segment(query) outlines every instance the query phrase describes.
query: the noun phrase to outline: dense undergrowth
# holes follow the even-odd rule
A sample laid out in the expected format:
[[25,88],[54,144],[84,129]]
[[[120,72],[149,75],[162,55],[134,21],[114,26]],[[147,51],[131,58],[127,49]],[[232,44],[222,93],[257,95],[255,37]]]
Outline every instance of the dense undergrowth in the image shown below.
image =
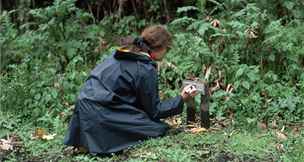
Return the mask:
[[[254,128],[260,123],[267,125],[275,121],[282,125],[291,124],[303,125],[304,111],[304,14],[303,8],[304,4],[300,0],[292,1],[284,0],[263,2],[251,0],[252,1],[212,1],[213,5],[209,6],[204,3],[208,1],[197,1],[196,5],[180,7],[176,12],[176,17],[166,25],[174,36],[173,44],[164,61],[159,63],[160,87],[162,99],[178,94],[183,79],[191,79],[198,78],[207,82],[211,90],[210,112],[214,120],[234,119],[233,125],[249,128]],[[105,17],[102,21],[96,22],[92,15],[76,7],[73,0],[55,0],[52,6],[29,10],[29,21],[23,24],[17,24],[12,21],[11,16],[15,11],[3,11],[0,18],[1,75],[0,114],[0,138],[13,133],[18,134],[24,140],[29,140],[29,134],[37,128],[44,128],[49,132],[55,132],[62,137],[73,109],[73,104],[80,88],[92,68],[116,48],[123,37],[138,34],[145,26],[156,23],[154,18],[140,19],[134,16],[126,16],[121,18],[114,16]],[[53,144],[45,143],[41,146],[35,145],[35,141],[26,143],[29,154],[44,154],[38,151],[40,146],[44,151],[48,146],[60,147],[61,139]]]

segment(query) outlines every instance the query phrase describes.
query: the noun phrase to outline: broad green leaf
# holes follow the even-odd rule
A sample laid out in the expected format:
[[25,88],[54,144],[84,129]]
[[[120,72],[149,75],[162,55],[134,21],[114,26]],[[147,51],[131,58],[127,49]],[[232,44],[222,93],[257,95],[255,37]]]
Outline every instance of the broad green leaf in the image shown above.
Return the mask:
[[238,78],[242,75],[243,75],[245,69],[243,68],[239,68],[241,69],[238,69],[235,75],[236,78]]
[[242,86],[248,90],[249,90],[250,86],[250,83],[246,81],[243,81],[242,84]]

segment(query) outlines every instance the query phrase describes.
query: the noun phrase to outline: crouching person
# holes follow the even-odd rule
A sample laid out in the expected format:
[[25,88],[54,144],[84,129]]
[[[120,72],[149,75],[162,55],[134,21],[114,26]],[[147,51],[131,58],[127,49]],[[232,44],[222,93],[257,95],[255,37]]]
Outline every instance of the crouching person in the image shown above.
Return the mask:
[[164,135],[168,129],[168,125],[160,121],[160,119],[183,113],[183,102],[197,94],[195,89],[189,91],[190,86],[184,88],[179,96],[164,101],[160,101],[158,87],[158,83],[157,70],[155,61],[159,61],[163,59],[171,42],[171,35],[161,24],[144,29],[140,36],[136,38],[128,45],[116,50],[115,52],[92,70],[90,75],[84,84],[77,99],[75,107],[64,142],[66,145],[85,148],[90,154],[106,154],[115,153],[141,142],[146,139]]

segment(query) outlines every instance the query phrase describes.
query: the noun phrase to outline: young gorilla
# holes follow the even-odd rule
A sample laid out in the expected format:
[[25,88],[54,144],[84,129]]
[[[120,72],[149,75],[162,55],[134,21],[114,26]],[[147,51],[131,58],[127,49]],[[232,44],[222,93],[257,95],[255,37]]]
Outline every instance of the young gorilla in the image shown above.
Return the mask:
[[188,86],[183,89],[180,95],[168,100],[161,102],[159,97],[157,71],[155,61],[159,61],[163,59],[170,44],[171,40],[171,36],[164,26],[159,25],[146,28],[142,33],[140,37],[135,38],[132,45],[116,50],[113,54],[93,69],[89,77],[86,81],[78,96],[74,112],[64,142],[67,145],[78,147],[83,147],[92,154],[105,154],[114,153],[136,144],[143,140],[153,137],[163,136],[168,129],[168,125],[160,121],[160,119],[182,113],[183,107],[183,102],[196,95],[196,89]]

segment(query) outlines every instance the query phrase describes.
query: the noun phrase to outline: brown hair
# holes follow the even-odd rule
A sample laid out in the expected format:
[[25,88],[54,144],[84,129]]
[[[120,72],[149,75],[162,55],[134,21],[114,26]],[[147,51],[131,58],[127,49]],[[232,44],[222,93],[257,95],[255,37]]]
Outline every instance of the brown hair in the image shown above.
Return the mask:
[[[148,27],[143,30],[139,38],[147,45],[151,51],[155,51],[164,48],[168,48],[171,44],[171,35],[170,33],[164,26],[160,25],[154,25]],[[134,38],[131,39],[130,37],[125,37],[125,39],[120,41],[120,44],[125,47],[129,48],[131,51],[136,52],[150,52],[146,49],[136,45],[136,43],[134,43]],[[135,38],[135,40],[138,39],[138,38]]]
[[141,34],[141,36],[148,44],[152,51],[154,50],[158,50],[162,48],[166,48],[170,46],[171,42],[171,35],[170,33],[164,26],[160,25],[155,25],[153,26],[152,26],[145,28]]

